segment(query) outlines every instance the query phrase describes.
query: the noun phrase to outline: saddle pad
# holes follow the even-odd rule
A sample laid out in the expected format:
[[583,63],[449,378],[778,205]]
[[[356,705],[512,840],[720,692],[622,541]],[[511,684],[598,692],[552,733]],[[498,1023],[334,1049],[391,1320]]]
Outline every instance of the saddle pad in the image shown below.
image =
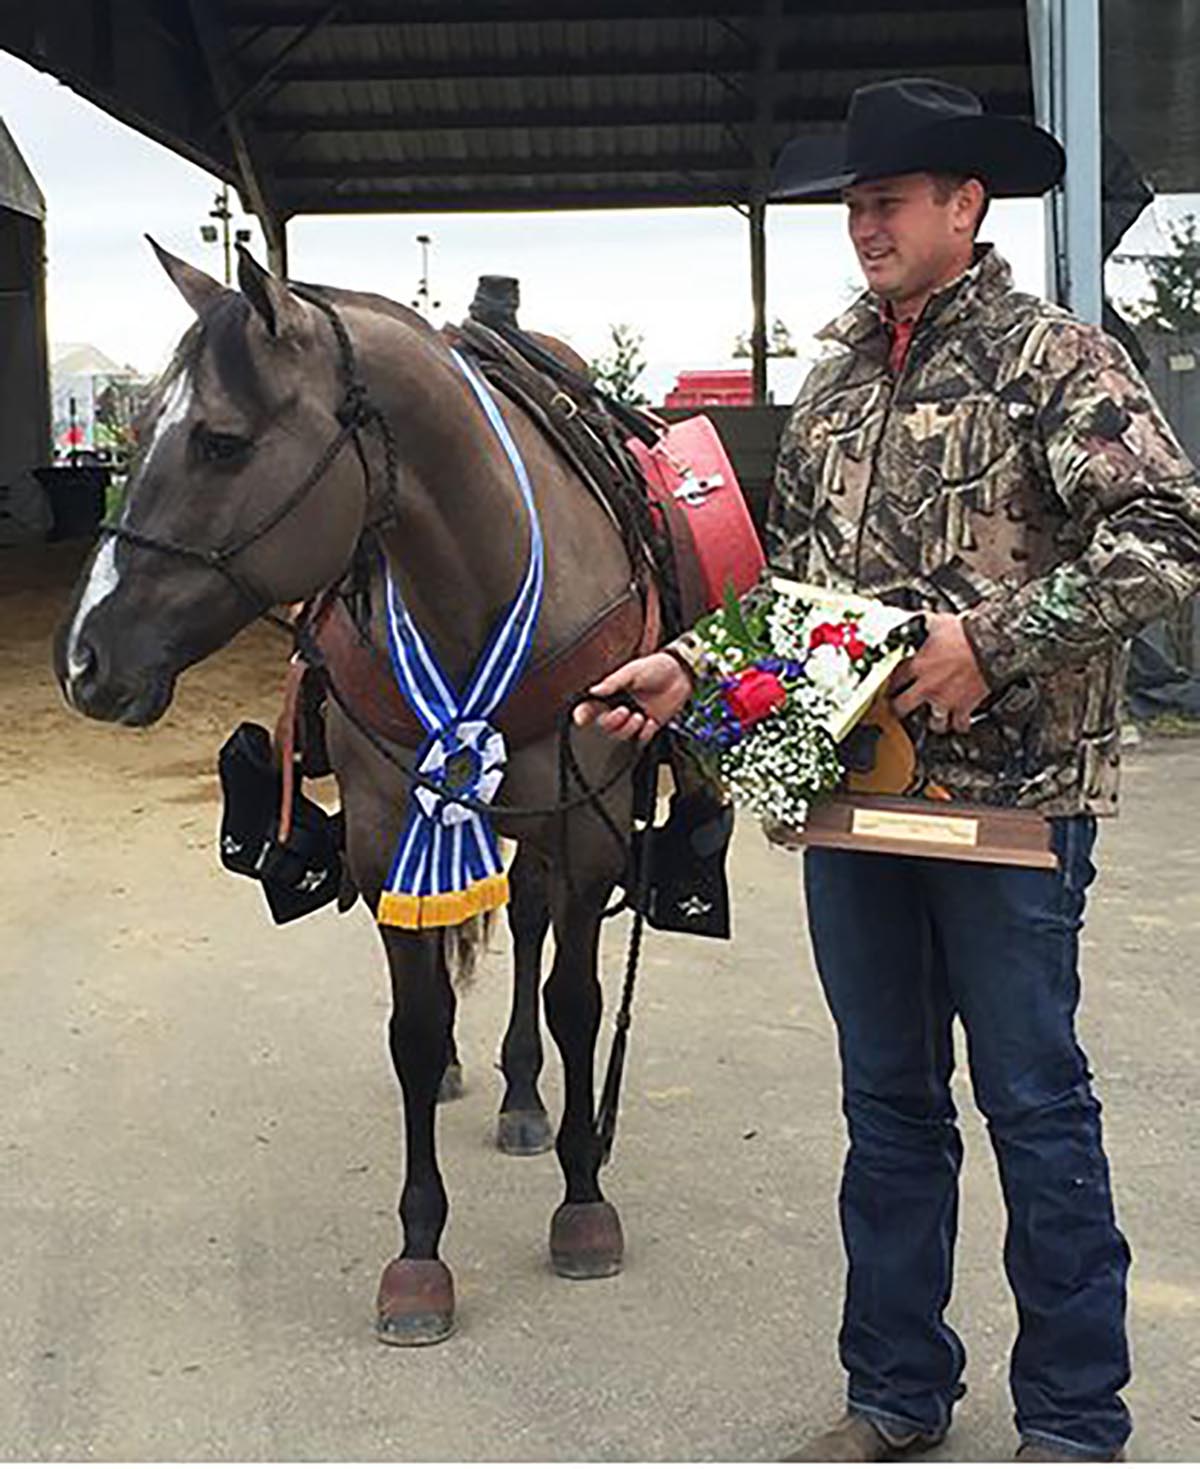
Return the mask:
[[694,546],[704,612],[720,607],[728,583],[741,596],[757,581],[765,563],[764,553],[738,481],[715,426],[706,416],[698,415],[670,425],[652,448],[633,438],[626,443],[643,472],[652,501],[656,501],[678,556],[686,557],[691,548],[680,544],[679,523],[682,518]]

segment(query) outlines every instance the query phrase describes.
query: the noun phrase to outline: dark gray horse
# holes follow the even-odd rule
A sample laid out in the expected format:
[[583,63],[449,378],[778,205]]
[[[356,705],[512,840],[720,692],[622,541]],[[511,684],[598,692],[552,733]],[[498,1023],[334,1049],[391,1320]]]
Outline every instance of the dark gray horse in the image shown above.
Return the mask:
[[[117,534],[104,533],[81,577],[55,644],[56,673],[69,704],[87,716],[136,726],[151,724],[168,708],[178,673],[221,647],[267,607],[308,599],[343,576],[367,523],[376,522],[386,561],[414,619],[452,680],[466,676],[522,577],[530,526],[511,466],[444,339],[415,314],[376,295],[321,291],[333,315],[266,273],[243,252],[236,292],[160,250],[162,264],[197,316],[156,391]],[[618,1213],[600,1192],[593,1067],[602,1000],[596,975],[600,918],[623,857],[594,810],[580,805],[566,817],[496,815],[495,830],[519,843],[509,915],[517,952],[514,1013],[504,1052],[509,1085],[502,1107],[537,1139],[538,997],[542,940],[552,922],[556,956],[543,992],[547,1018],[565,1068],[565,1106],[556,1144],[566,1190],[549,1228],[552,1261],[559,1273],[581,1278],[617,1272],[623,1249]],[[391,978],[390,1050],[405,1104],[406,1174],[400,1199],[402,1252],[385,1267],[380,1287],[377,1330],[389,1344],[422,1344],[443,1338],[453,1327],[453,1285],[437,1253],[448,1207],[435,1151],[435,1105],[451,1042],[454,996],[444,933],[380,927]],[[521,410],[503,403],[503,415],[529,471],[545,538],[545,592],[533,649],[535,658],[565,646],[629,588],[635,570],[609,518]],[[326,716],[329,752],[347,818],[347,863],[358,890],[374,911],[397,840],[410,786],[406,778],[334,704]],[[504,807],[550,809],[558,796],[555,740],[550,735],[511,753],[499,801]],[[346,431],[346,348],[399,453],[391,474],[380,435]],[[577,750],[584,776],[597,786],[618,776],[629,756],[599,734],[582,731]],[[604,801],[621,831],[630,825],[630,780],[617,777]],[[379,610],[372,636],[385,646]]]

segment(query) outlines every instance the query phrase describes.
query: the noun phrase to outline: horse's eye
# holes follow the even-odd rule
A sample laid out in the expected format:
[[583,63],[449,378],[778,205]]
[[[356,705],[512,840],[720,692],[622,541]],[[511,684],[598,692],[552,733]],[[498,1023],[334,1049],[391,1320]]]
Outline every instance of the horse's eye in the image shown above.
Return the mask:
[[251,441],[239,435],[221,432],[199,425],[195,431],[193,440],[196,452],[201,461],[213,464],[233,464],[247,457],[252,449]]

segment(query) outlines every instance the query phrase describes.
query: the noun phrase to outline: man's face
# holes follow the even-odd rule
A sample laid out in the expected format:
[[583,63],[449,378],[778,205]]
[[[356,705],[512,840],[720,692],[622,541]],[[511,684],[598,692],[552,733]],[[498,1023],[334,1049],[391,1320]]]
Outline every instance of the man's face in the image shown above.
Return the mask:
[[915,173],[848,186],[843,196],[848,208],[849,233],[869,289],[883,299],[899,303],[923,297],[961,271],[970,260],[975,205],[969,201],[972,184],[950,191],[944,202],[938,200],[934,179],[927,173]]

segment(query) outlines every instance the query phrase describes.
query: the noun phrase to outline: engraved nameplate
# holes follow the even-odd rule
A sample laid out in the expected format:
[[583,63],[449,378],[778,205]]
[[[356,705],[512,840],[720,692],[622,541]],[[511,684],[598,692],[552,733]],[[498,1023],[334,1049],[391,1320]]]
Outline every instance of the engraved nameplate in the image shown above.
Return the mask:
[[922,814],[859,808],[853,812],[851,831],[856,836],[886,838],[967,847],[973,847],[978,843],[979,821],[974,818],[935,814]]

